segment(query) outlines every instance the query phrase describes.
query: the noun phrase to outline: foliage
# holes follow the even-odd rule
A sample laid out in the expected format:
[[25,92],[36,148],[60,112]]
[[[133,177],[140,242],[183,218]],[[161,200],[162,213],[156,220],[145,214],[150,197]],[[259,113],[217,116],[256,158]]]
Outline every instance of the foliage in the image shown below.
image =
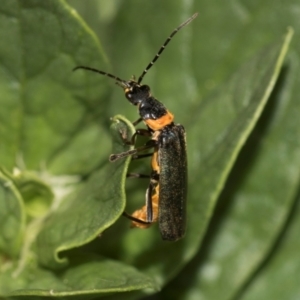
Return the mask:
[[[300,125],[298,91],[299,87],[298,64],[299,43],[296,37],[288,52],[293,32],[300,28],[298,2],[274,0],[242,2],[198,1],[101,1],[25,0],[3,0],[0,5],[0,91],[0,297],[37,299],[47,297],[86,299],[101,297],[134,299],[156,292],[155,299],[290,299],[300,297],[297,276],[300,265],[297,251],[299,220]],[[127,170],[144,173],[149,172],[148,162],[130,162],[130,158],[111,163],[107,162],[109,154],[122,152],[129,147],[123,144],[120,133],[130,136],[135,130],[127,118],[134,121],[138,118],[135,109],[125,100],[121,90],[109,78],[81,70],[71,73],[76,65],[92,66],[129,80],[132,74],[139,76],[170,32],[197,10],[200,15],[177,35],[144,80],[156,95],[186,128],[189,165],[188,227],[185,238],[175,243],[162,242],[156,224],[146,230],[130,229],[128,220],[120,217],[125,207],[130,212],[142,205],[147,182],[126,182]],[[97,31],[101,44],[85,21]],[[72,7],[81,13],[83,20]]]

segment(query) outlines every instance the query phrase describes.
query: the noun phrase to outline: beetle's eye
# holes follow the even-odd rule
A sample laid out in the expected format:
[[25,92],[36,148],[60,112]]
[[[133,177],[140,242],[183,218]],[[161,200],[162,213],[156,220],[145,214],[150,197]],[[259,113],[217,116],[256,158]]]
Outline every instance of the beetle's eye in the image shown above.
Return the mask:
[[147,85],[143,85],[141,86],[141,90],[142,90],[147,93],[149,93],[150,89],[151,88]]

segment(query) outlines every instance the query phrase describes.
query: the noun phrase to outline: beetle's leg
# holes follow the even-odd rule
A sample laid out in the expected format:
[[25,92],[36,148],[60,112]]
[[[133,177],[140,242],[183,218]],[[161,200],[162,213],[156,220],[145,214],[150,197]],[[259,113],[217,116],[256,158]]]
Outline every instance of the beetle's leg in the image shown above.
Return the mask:
[[157,141],[153,140],[149,140],[145,145],[134,149],[130,150],[117,154],[111,154],[109,158],[110,161],[113,162],[121,158],[134,155],[138,153],[139,152],[144,151],[151,148],[155,147],[155,146],[157,143]]
[[139,119],[131,123],[135,126],[141,122],[142,120],[143,122],[143,118],[139,118]]
[[125,135],[123,131],[121,132],[120,132],[123,142],[128,145],[134,145],[136,140],[137,135],[144,136],[151,136],[152,134],[149,130],[145,129],[137,129],[135,133],[132,136],[130,140],[127,139],[127,135]]
[[147,226],[142,228],[147,228],[148,226],[146,225],[149,225],[149,222],[136,218],[124,211],[122,214],[122,215],[131,220],[134,222],[141,223],[139,224],[144,224],[144,226]]
[[146,203],[142,208],[135,211],[133,213],[129,218],[132,220],[131,226],[140,228],[145,229],[149,227],[153,222],[157,222],[158,216],[159,195],[156,191],[156,187],[153,186],[155,185],[150,184],[149,187],[146,192]]
[[[145,205],[140,209],[134,211],[132,215],[129,214],[123,211],[123,215],[132,220],[131,226],[134,227],[142,228],[144,229],[149,227],[152,223],[157,221],[158,217],[159,194],[159,186],[158,181],[156,181],[153,176],[153,179],[155,180],[151,180],[148,188],[145,195],[146,201]],[[152,178],[153,174],[150,177]]]
[[146,154],[136,155],[131,158],[133,159],[140,159],[148,157],[153,156],[153,153],[148,153]]
[[127,178],[145,178],[149,179],[150,177],[150,175],[135,173],[127,173]]
[[[153,195],[154,187],[152,182],[151,180],[148,188],[146,192],[146,204],[145,202],[146,210],[146,221],[150,223],[153,222],[153,201],[152,197],[155,197],[154,193]],[[137,211],[133,213],[133,217],[134,216],[138,213]],[[133,224],[132,224],[133,226],[135,225]]]

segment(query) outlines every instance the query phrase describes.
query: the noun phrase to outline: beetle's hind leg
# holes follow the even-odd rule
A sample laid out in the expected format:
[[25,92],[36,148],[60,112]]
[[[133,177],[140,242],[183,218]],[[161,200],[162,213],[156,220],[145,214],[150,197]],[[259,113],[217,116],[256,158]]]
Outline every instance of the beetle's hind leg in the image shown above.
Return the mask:
[[145,229],[150,227],[152,223],[157,222],[158,216],[158,201],[159,203],[158,185],[150,182],[150,184],[146,192],[146,202],[144,206],[140,209],[134,211],[131,215],[123,211],[123,215],[131,220],[131,227],[136,227],[140,228]]

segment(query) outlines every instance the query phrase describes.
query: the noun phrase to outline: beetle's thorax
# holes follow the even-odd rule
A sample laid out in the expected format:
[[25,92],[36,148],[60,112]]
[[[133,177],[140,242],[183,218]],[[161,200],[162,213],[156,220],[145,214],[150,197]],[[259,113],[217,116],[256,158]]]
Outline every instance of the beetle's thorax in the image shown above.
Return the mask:
[[173,114],[168,111],[164,105],[151,95],[150,89],[148,85],[139,85],[136,81],[132,80],[127,82],[127,85],[124,89],[125,95],[128,100],[134,105],[138,105],[139,114],[144,121],[147,126],[154,130],[160,130],[165,126],[172,123],[174,118]]

